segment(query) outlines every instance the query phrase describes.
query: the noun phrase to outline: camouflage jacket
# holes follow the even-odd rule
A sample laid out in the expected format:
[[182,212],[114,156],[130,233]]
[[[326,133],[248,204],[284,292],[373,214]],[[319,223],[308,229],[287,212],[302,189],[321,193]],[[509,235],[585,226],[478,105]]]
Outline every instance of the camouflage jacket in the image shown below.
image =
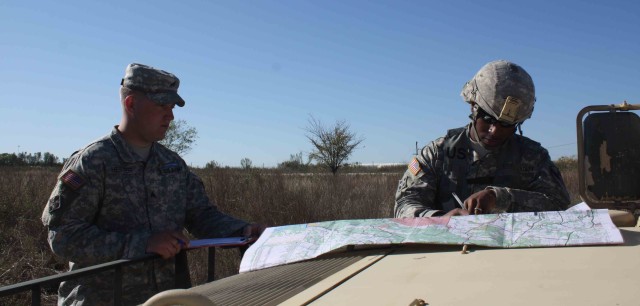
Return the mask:
[[565,210],[571,201],[559,171],[550,159],[548,152],[538,143],[522,136],[514,135],[496,151],[491,151],[480,159],[474,153],[469,136],[471,123],[465,128],[449,130],[446,136],[438,139],[425,146],[412,162],[399,183],[395,199],[394,217],[426,217],[443,214],[458,207],[451,193],[455,192],[462,200],[473,194],[486,188],[492,188],[496,193],[496,209],[491,213]]
[[[221,213],[209,200],[201,180],[189,170],[185,162],[175,153],[157,143],[153,144],[146,162],[142,160],[125,141],[115,127],[110,134],[74,153],[66,162],[59,176],[58,181],[43,212],[42,221],[49,231],[48,240],[54,253],[70,261],[71,270],[120,259],[144,256],[147,242],[152,233],[187,229],[193,235],[203,238],[229,236],[242,229],[247,223]],[[144,263],[136,264],[124,269],[123,286],[123,300],[126,305],[143,302],[157,292],[174,288],[174,259],[166,260],[158,259]],[[113,303],[113,272],[104,272],[98,277],[91,277],[63,282],[59,289],[59,305],[109,305]]]

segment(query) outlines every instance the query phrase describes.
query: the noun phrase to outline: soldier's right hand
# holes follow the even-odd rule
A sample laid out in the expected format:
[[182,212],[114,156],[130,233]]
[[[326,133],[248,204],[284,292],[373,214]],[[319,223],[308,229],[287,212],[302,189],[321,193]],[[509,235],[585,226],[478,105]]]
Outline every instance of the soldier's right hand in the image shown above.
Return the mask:
[[163,259],[167,259],[171,258],[181,251],[181,249],[188,247],[189,243],[189,239],[182,232],[174,231],[168,231],[153,234],[149,239],[147,243],[146,250],[147,253],[154,253],[160,255]]

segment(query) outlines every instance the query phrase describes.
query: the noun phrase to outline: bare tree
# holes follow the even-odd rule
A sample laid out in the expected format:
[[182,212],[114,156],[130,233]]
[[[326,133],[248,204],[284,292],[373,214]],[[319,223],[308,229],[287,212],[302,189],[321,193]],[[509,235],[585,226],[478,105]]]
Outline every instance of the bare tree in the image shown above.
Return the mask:
[[252,168],[252,160],[246,157],[240,161],[241,167],[243,169],[248,170]]
[[341,168],[355,149],[359,146],[364,139],[359,137],[354,133],[350,131],[350,126],[343,120],[336,121],[334,125],[329,127],[325,127],[320,120],[318,120],[310,115],[309,124],[306,128],[307,135],[306,136],[310,141],[314,147],[309,156],[310,159],[314,159],[322,166],[327,168],[335,175],[339,168]]
[[185,120],[175,120],[171,122],[164,139],[160,141],[161,144],[173,151],[181,155],[188,153],[191,149],[192,144],[194,143],[197,137],[197,130],[193,127],[188,126]]

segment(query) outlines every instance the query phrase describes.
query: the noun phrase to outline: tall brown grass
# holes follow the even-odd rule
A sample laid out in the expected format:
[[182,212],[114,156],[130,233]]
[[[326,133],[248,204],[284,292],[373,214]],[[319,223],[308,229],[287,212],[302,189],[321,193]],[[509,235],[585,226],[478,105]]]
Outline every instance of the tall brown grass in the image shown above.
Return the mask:
[[[42,210],[54,186],[59,169],[53,168],[18,167],[1,167],[0,172],[0,286],[7,285],[58,273],[57,269],[65,269],[65,264],[55,260],[47,245],[47,233],[40,220]],[[28,292],[10,297],[0,298],[0,305],[25,305],[31,302]],[[48,294],[43,300],[44,304],[55,302],[55,297]]]
[[[386,218],[392,216],[395,189],[405,167],[392,172],[346,173],[335,175],[318,173],[310,174],[287,173],[275,170],[261,169],[242,170],[218,168],[194,169],[203,181],[210,198],[224,212],[249,221],[262,223],[273,226],[345,219]],[[59,168],[40,168],[32,167],[12,168],[2,167],[0,174],[0,287],[67,271],[66,263],[52,254],[46,242],[47,233],[40,220],[41,213],[55,184]],[[237,273],[240,258],[238,249],[217,249],[216,277],[221,278]],[[206,251],[201,249],[188,252],[192,282],[196,285],[206,281]],[[564,169],[563,175],[572,197],[572,204],[579,201],[576,169]],[[0,305],[25,305],[30,303],[30,292],[0,298]],[[43,305],[55,305],[57,288],[44,288]]]

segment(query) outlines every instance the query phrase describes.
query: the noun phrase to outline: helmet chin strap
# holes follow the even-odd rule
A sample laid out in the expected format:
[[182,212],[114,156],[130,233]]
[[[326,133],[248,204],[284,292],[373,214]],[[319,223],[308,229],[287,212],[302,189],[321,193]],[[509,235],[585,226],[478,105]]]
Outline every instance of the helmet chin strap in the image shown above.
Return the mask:
[[[472,140],[481,145],[484,149],[488,149],[483,142],[478,139],[479,136],[475,122],[476,122],[478,112],[477,111],[478,107],[477,104],[474,104],[472,113],[468,116],[471,120],[472,128],[472,133],[475,134],[471,136]],[[475,140],[472,138],[476,138]]]
[[522,127],[523,122],[521,122],[517,124],[516,127],[521,137],[522,136],[523,136],[522,130],[521,125]]

